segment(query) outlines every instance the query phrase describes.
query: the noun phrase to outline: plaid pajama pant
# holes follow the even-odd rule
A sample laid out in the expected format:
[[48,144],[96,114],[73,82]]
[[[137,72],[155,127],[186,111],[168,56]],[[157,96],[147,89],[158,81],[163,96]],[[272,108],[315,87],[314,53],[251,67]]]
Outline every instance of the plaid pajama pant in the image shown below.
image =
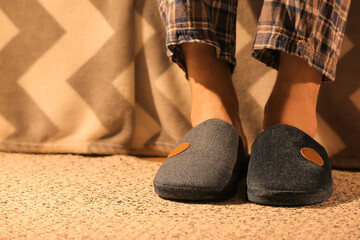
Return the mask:
[[[253,47],[253,56],[257,59],[269,66],[278,69],[280,60],[280,52],[296,55],[307,60],[308,64],[323,74],[323,81],[334,81],[337,63],[344,34],[346,22],[351,0],[264,0]],[[167,34],[166,46],[170,61],[177,63],[186,73],[186,65],[179,46],[182,43],[205,43],[215,47],[218,58],[229,63],[232,73],[236,64],[235,53],[237,0],[158,0],[159,10],[166,28]]]

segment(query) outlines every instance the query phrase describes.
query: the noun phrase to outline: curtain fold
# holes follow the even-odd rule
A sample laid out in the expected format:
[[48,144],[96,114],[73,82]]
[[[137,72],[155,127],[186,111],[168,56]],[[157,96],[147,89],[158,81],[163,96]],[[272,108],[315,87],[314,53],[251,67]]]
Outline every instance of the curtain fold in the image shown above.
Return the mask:
[[[10,152],[104,154],[132,154],[148,156],[166,156],[173,146],[191,127],[189,116],[191,103],[190,89],[184,73],[167,59],[165,43],[166,34],[157,7],[157,0],[123,0],[119,1],[103,0],[81,0],[77,1],[63,0],[18,0],[10,1],[0,0],[0,21],[2,32],[0,36],[0,150]],[[360,35],[357,30],[359,3],[353,1],[350,12],[335,83],[322,85],[318,107],[319,129],[316,139],[322,143],[332,157],[333,167],[360,168],[360,85],[357,61],[360,57]],[[262,110],[275,80],[276,72],[251,57],[251,50],[262,0],[248,0],[238,2],[236,66],[233,79],[240,102],[241,117],[250,145],[261,129]]]

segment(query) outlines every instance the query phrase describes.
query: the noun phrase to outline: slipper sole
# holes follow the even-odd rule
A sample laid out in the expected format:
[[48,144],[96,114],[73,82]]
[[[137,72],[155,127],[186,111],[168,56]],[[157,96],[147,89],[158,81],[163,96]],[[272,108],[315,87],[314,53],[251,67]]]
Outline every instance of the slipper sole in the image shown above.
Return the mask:
[[331,197],[333,189],[332,185],[325,189],[318,190],[314,192],[301,192],[281,191],[277,191],[267,190],[265,194],[263,190],[257,190],[249,189],[247,190],[248,200],[255,203],[263,205],[280,206],[299,206],[310,205],[320,203],[325,201]]
[[225,189],[221,189],[220,191],[216,191],[212,189],[191,188],[187,188],[181,187],[177,188],[172,186],[163,186],[158,183],[154,191],[162,198],[172,200],[177,200],[200,201],[217,201],[224,200],[230,198],[235,195],[237,187],[237,183],[233,183],[229,187]]

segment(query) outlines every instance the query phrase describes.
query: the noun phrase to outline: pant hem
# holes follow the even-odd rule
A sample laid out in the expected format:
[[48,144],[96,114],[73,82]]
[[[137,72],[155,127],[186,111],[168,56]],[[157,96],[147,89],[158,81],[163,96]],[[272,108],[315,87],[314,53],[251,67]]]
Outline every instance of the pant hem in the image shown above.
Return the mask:
[[[304,39],[299,39],[291,38],[284,34],[278,33],[272,33],[269,37],[269,33],[258,33],[255,39],[252,56],[262,62],[268,66],[278,70],[279,65],[280,61],[280,54],[281,52],[297,56],[306,60],[310,67],[314,68],[318,71],[323,75],[322,80],[324,82],[331,82],[335,81],[335,70],[330,69],[324,66],[337,66],[333,59],[321,53],[317,52],[312,48],[312,44]],[[267,43],[268,44],[263,44],[265,38]]]

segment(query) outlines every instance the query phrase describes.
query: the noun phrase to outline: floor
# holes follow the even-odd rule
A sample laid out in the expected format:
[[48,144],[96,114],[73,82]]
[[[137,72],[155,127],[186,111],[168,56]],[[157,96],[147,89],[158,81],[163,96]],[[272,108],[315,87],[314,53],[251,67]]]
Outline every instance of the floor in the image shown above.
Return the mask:
[[246,199],[244,180],[239,186],[237,195],[225,202],[211,203],[186,203],[164,200],[158,197],[153,190],[152,180],[161,163],[161,159],[142,159],[130,156],[111,156],[41,155],[0,153],[0,239],[205,239],[360,239],[360,172],[333,171],[335,186],[334,193],[330,200],[313,206],[289,208],[264,206],[249,203]]

